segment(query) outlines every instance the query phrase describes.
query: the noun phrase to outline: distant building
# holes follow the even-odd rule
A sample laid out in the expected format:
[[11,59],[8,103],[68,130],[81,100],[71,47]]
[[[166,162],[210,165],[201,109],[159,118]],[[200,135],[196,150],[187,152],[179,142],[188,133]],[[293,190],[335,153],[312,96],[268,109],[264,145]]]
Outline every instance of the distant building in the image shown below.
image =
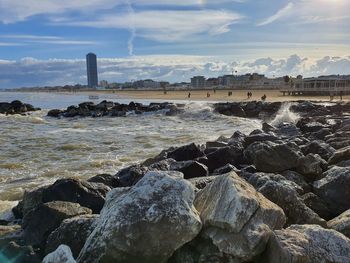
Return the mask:
[[97,58],[95,54],[91,53],[90,53],[86,55],[87,72],[88,86],[88,87],[92,88],[96,88],[98,86],[98,82],[97,63]]
[[206,78],[203,76],[195,76],[191,78],[191,86],[194,88],[201,89],[199,88],[204,88],[206,85]]

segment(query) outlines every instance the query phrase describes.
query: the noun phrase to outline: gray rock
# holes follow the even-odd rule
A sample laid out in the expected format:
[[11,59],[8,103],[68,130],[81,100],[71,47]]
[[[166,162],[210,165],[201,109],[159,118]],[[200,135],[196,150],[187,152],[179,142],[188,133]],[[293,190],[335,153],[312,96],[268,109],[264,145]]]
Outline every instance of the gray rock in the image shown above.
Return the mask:
[[187,181],[191,182],[198,190],[202,189],[212,182],[215,178],[217,176],[208,176],[204,177],[192,178]]
[[326,170],[328,165],[326,161],[322,159],[319,155],[310,153],[305,156],[300,157],[297,162],[297,168],[296,168],[299,173],[305,176],[305,179],[306,177],[308,181],[313,181],[322,174],[324,170]]
[[66,219],[61,223],[59,227],[52,232],[48,237],[45,249],[45,253],[48,254],[54,251],[62,244],[69,246],[75,259],[78,256],[88,237],[94,229],[94,223],[98,217],[98,215],[82,215],[72,218]]
[[286,229],[274,231],[274,235],[270,238],[266,251],[261,257],[262,259],[258,263],[279,263],[283,262],[294,263],[348,263],[350,256],[350,240],[343,235],[333,230],[328,230],[316,225],[293,225]]
[[298,193],[303,194],[311,191],[311,186],[307,183],[302,175],[294,171],[288,170],[283,172],[282,171],[281,175],[286,178],[286,179],[295,183],[300,186],[303,190],[304,191]]
[[191,144],[179,147],[172,151],[167,153],[167,158],[171,158],[176,160],[177,161],[183,161],[192,160],[199,157],[203,156],[204,154],[201,148],[197,145],[193,143]]
[[216,169],[224,166],[228,164],[235,165],[237,165],[241,163],[243,159],[243,147],[244,146],[241,145],[237,146],[231,146],[220,148],[216,151],[207,155],[207,159],[205,163],[204,164],[208,167],[210,172],[212,172]]
[[211,239],[213,243],[219,250],[219,251],[234,257],[238,260],[247,261],[252,260],[254,256],[260,254],[264,249],[272,230],[281,228],[285,222],[285,216],[282,209],[268,200],[260,194],[250,185],[242,180],[236,173],[232,172],[231,173],[217,176],[213,182],[197,193],[194,204],[200,214],[204,227],[202,232],[202,236]]
[[348,147],[347,147],[339,149],[333,153],[333,155],[329,158],[328,162],[330,165],[340,163],[338,162],[346,161],[350,159],[350,146]]
[[49,254],[43,259],[42,263],[76,263],[76,262],[73,257],[71,251],[69,247],[65,245],[60,245],[55,251]]
[[13,212],[16,217],[18,218],[22,218],[31,210],[39,206],[43,201],[42,202],[43,191],[47,188],[45,187],[40,187],[42,188],[35,189],[31,191],[25,191],[23,196],[22,201],[19,202],[17,206],[13,208]]
[[119,182],[118,187],[129,187],[135,184],[147,173],[149,169],[146,167],[142,165],[134,165],[127,167],[119,171],[115,176]]
[[24,239],[27,244],[40,246],[44,246],[47,238],[51,232],[57,228],[61,223],[65,219],[79,215],[87,214],[91,214],[91,210],[87,208],[82,207],[78,204],[74,203],[58,201],[51,202],[42,204],[28,212],[23,218],[22,227],[24,230]]
[[334,215],[331,210],[328,206],[325,201],[313,193],[311,192],[310,192],[301,196],[301,199],[305,204],[306,205],[315,212],[322,218],[326,220],[329,220],[334,217]]
[[172,164],[176,162],[174,159],[170,158],[168,158],[152,164],[152,165],[149,166],[149,169],[152,170],[165,171],[169,171]]
[[271,142],[256,142],[247,147],[244,152],[244,156],[252,163],[253,163],[258,171],[267,172],[280,172],[292,169],[297,167],[297,162],[301,155],[298,148],[296,144],[291,145],[287,144],[279,144]]
[[333,154],[336,150],[332,147],[326,143],[321,141],[314,140],[306,144],[305,146],[301,147],[302,152],[306,155],[310,153],[317,154],[321,156],[324,160],[328,160]]
[[350,167],[340,167],[334,166],[323,174],[323,179],[313,182],[314,192],[316,194],[324,200],[332,210],[334,213],[339,214],[349,209],[350,209]]
[[339,216],[327,222],[328,227],[333,229],[343,234],[349,238],[350,238],[350,210],[348,210],[343,213],[339,215]]
[[182,178],[182,174],[178,172],[149,172],[129,190],[115,188],[108,194],[106,203],[96,223],[96,227],[86,242],[79,256],[77,261],[86,263],[93,262],[165,262],[170,258],[174,251],[197,236],[201,228],[201,222],[198,214],[193,205],[194,195],[194,186]]

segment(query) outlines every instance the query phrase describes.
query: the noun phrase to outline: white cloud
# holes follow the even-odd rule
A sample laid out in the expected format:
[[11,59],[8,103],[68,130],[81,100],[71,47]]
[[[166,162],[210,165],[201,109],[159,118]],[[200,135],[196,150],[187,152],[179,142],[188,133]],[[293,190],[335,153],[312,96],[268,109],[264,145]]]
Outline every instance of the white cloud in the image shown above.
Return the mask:
[[[46,0],[42,1],[34,0],[0,0],[0,21],[7,23],[11,23],[25,20],[32,16],[44,14],[45,15],[62,14],[69,11],[88,12],[94,12],[102,10],[108,10],[114,7],[126,4],[127,0],[59,0],[61,1],[53,0]],[[139,6],[153,5],[166,6],[203,6],[207,4],[217,4],[227,2],[245,2],[240,0],[209,0],[205,1],[197,0],[130,0],[131,4]]]
[[[7,39],[19,41],[21,43],[15,42],[17,43],[4,43],[4,46],[16,46],[34,44],[41,44],[62,45],[95,45],[99,43],[95,41],[77,40],[64,38],[56,36],[32,35],[9,34],[6,35],[0,35],[0,39]],[[1,47],[1,43],[0,41],[0,45]]]
[[[230,73],[234,67],[240,75],[250,72],[257,72],[271,76],[296,75],[301,74],[305,76],[314,76],[328,74],[349,74],[350,62],[350,57],[326,57],[319,59],[302,58],[296,55],[280,59],[264,58],[246,62],[246,61],[225,62],[213,57],[170,55],[162,55],[157,56],[136,56],[128,58],[98,58],[99,78],[110,81],[124,81],[150,78],[159,80],[178,81],[189,81],[191,76],[196,75],[204,75],[208,77],[213,77]],[[33,58],[24,58],[18,61],[14,61],[0,60],[0,79],[4,80],[3,84],[0,88],[26,86],[63,85],[67,84],[86,83],[86,68],[84,59],[58,59],[40,60]]]
[[228,11],[212,10],[197,10],[195,11],[145,11],[129,13],[124,13],[113,15],[104,15],[94,21],[75,21],[59,23],[61,25],[81,26],[101,28],[113,28],[130,29],[130,24],[136,32],[136,36],[161,41],[171,41],[182,40],[188,37],[203,33],[211,35],[218,35],[229,31],[231,25],[240,21],[243,17],[237,13]]
[[262,26],[270,24],[283,17],[290,15],[290,11],[293,9],[294,5],[293,3],[288,3],[287,5],[278,11],[273,15],[267,18],[266,18],[262,21],[257,24],[257,26]]

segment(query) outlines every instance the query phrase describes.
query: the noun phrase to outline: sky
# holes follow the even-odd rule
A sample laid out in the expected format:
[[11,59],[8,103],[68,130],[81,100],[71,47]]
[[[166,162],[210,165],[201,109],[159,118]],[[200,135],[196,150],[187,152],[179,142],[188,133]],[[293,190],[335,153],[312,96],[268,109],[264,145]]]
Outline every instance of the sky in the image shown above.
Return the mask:
[[235,70],[239,74],[255,72],[270,76],[294,75],[313,76],[332,74],[350,74],[350,0],[43,0],[0,0],[0,88],[4,88],[74,84],[86,84],[85,55],[90,52],[96,53],[98,57],[99,79],[114,82],[120,82],[151,78],[157,80],[164,80],[172,82],[189,81],[192,75],[202,75],[212,77],[228,74]]

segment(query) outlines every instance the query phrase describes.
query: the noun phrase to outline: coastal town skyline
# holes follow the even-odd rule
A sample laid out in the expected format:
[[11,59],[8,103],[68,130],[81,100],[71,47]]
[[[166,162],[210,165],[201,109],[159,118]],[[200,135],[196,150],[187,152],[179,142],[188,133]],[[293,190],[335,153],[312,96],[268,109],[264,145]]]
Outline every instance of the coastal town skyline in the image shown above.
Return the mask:
[[350,22],[350,16],[346,13],[350,6],[350,2],[343,0],[329,0],[253,1],[249,0],[191,1],[153,1],[132,0],[128,1],[112,0],[75,2],[49,0],[44,3],[0,0],[0,88],[9,88],[27,86],[61,85],[87,82],[84,66],[84,55],[90,52],[98,54],[99,74],[102,80],[123,82],[139,79],[151,79],[175,82],[185,81],[196,75],[204,75],[210,77],[229,74],[232,70],[236,70],[241,74],[255,72],[269,76],[302,75],[307,77],[332,74],[349,74],[350,63],[349,36],[348,29]]

